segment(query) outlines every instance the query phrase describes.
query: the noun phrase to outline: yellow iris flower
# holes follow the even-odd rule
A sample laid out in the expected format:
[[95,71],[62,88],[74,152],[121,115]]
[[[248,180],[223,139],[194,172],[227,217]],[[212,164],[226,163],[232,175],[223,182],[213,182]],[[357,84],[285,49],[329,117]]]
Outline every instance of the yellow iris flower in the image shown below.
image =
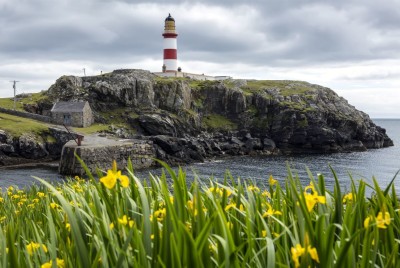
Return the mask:
[[129,179],[126,175],[122,175],[121,173],[122,172],[117,170],[115,160],[114,160],[112,169],[107,171],[107,175],[101,178],[100,177],[100,182],[103,183],[106,188],[110,189],[114,188],[117,182],[117,180],[119,180],[122,186],[126,188],[127,187],[129,186]]
[[[309,183],[311,184],[305,188],[304,195],[308,211],[311,212],[317,203],[326,204],[326,197],[324,196],[319,196],[315,188],[313,183]],[[307,192],[307,190],[311,190],[312,193]]]
[[[382,229],[386,229],[387,227],[391,222],[391,218],[389,212],[384,212],[380,211],[376,217],[375,220],[377,227]],[[369,224],[371,220],[373,220],[374,219],[370,216],[364,220],[364,227],[367,228],[369,227]]]
[[263,215],[264,219],[265,218],[269,216],[276,215],[282,215],[282,212],[278,211],[273,209],[271,205],[267,203],[268,208],[266,212]]
[[[64,268],[65,266],[65,264],[64,260],[57,258],[56,259],[56,267],[60,268]],[[51,261],[45,263],[41,265],[41,268],[51,268],[52,266],[52,260],[49,260]]]
[[271,187],[272,186],[276,185],[278,181],[275,179],[274,179],[272,175],[270,175],[269,179],[269,183]]
[[300,244],[295,245],[297,246],[291,248],[291,251],[292,259],[294,263],[296,268],[300,267],[300,263],[299,258],[307,252],[308,252],[311,258],[312,259],[317,262],[319,263],[319,259],[318,254],[316,248],[314,248],[310,246],[307,247],[307,249],[302,247]]
[[32,242],[27,245],[26,246],[27,252],[28,250],[29,255],[33,255],[34,252],[40,248],[42,248],[44,252],[46,252],[47,254],[48,250],[47,248],[44,244],[34,243],[36,242]]

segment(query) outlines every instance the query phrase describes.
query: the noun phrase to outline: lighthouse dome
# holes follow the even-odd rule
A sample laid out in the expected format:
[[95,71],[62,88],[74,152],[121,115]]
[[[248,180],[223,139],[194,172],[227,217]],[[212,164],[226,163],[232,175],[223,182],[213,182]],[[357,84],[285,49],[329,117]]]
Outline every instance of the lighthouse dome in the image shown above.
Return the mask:
[[166,23],[168,21],[176,21],[174,19],[170,14],[169,12],[169,16],[165,19]]

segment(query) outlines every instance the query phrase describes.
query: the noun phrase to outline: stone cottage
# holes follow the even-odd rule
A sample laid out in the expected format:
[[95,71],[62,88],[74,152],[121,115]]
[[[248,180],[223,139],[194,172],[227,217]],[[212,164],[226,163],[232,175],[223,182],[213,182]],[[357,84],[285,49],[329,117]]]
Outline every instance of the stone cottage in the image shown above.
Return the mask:
[[68,126],[79,127],[86,127],[90,126],[93,122],[93,115],[92,111],[88,102],[58,102],[54,104],[51,110],[51,115],[53,123],[58,124],[63,124]]

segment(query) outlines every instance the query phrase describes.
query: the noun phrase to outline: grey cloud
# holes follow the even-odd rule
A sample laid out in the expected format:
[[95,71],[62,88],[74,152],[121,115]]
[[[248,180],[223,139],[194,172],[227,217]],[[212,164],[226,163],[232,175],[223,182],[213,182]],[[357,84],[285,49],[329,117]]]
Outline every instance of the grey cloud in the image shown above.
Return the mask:
[[[219,6],[227,9],[246,7],[253,9],[257,14],[258,18],[247,32],[228,32],[207,22],[200,24],[190,21],[177,21],[179,34],[178,41],[179,52],[189,60],[214,61],[218,63],[246,62],[261,65],[268,63],[282,66],[289,62],[296,65],[310,65],[330,62],[359,61],[400,56],[399,31],[395,26],[399,24],[400,5],[394,0],[379,2],[373,0],[323,1],[300,0],[295,2],[287,0],[275,1],[263,1],[259,0],[247,1],[231,0],[233,1],[151,1],[154,5],[164,9],[187,8],[199,5]],[[143,19],[143,14],[135,14],[136,6],[150,3],[146,1],[103,1],[97,0],[77,1],[21,0],[15,1],[7,0],[0,4],[0,21],[5,26],[0,28],[0,60],[7,60],[7,56],[19,59],[86,60],[104,62],[118,62],[160,57],[162,48],[161,34],[164,17],[157,19]],[[242,24],[235,18],[230,18],[233,24]],[[125,12],[124,8],[130,8],[131,14]],[[216,14],[223,17],[227,14]]]

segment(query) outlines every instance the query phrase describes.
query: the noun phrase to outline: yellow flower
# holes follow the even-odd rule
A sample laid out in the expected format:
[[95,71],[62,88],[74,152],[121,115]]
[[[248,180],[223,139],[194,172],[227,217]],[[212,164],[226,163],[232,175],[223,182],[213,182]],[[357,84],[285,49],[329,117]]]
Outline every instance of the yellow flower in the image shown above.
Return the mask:
[[300,266],[299,258],[305,253],[305,248],[304,248],[299,244],[295,245],[297,246],[291,248],[292,259],[294,263],[296,268]]
[[31,244],[26,245],[26,248],[29,254],[32,255],[33,255],[34,251],[38,250],[40,247],[44,250],[43,251],[47,253],[48,252],[47,247],[43,244],[36,243],[34,242],[29,243]]
[[118,219],[118,222],[123,225],[127,225],[128,223],[128,218],[125,214],[121,219]]
[[66,225],[65,225],[67,230],[70,231],[71,230],[71,226],[70,223],[66,223]]
[[34,208],[36,206],[33,204],[28,204],[27,207],[30,208]]
[[214,187],[212,187],[208,189],[208,191],[214,194],[217,194],[221,196],[222,197],[225,193],[228,198],[232,193],[232,191],[228,189],[224,188]]
[[109,225],[110,230],[113,230],[114,228],[114,224],[112,221]]
[[307,250],[310,255],[312,259],[319,263],[319,259],[318,254],[316,248],[312,248],[311,246],[308,246]]
[[262,196],[266,197],[267,198],[271,198],[271,194],[267,191],[266,190],[262,192]]
[[378,228],[386,229],[388,224],[390,224],[391,220],[389,212],[384,212],[384,215],[383,212],[379,212],[376,218],[376,220]]
[[3,222],[6,218],[6,216],[2,216],[0,219],[0,222]]
[[167,209],[164,208],[160,209],[154,212],[154,216],[157,220],[158,221],[162,221],[166,215],[166,210]]
[[21,195],[15,194],[14,195],[13,194],[11,198],[13,199],[17,199],[21,197],[19,196]]
[[[65,264],[64,260],[57,258],[56,259],[56,267],[60,268],[64,268],[65,266]],[[41,268],[51,268],[52,266],[52,260],[49,260],[51,261],[45,263],[41,265]]]
[[4,198],[0,197],[0,203],[3,203],[4,202]]
[[36,198],[32,200],[34,203],[39,203],[40,200],[37,198]]
[[355,195],[352,194],[354,193],[350,193],[346,194],[343,198],[343,203],[351,202],[351,201],[355,200]]
[[[391,222],[391,218],[389,212],[384,212],[380,211],[376,217],[375,220],[377,227],[382,229],[386,229],[387,227]],[[364,227],[367,228],[369,227],[369,224],[372,219],[373,221],[373,217],[371,215],[364,220]]]
[[251,185],[247,187],[247,190],[253,192],[260,192],[260,189],[256,186]]
[[40,197],[45,197],[45,193],[41,192],[37,192],[37,196]]
[[187,206],[189,213],[190,213],[194,216],[197,216],[198,212],[198,211],[194,206],[194,202],[192,200],[188,200],[187,202]]
[[56,203],[52,202],[51,204],[50,202],[50,207],[53,209],[55,209],[59,207],[60,206]]
[[108,170],[107,173],[107,175],[101,178],[100,181],[103,185],[109,189],[115,188],[114,187],[117,181],[117,179],[114,175],[113,171],[112,170]]
[[[305,188],[304,195],[308,211],[311,212],[316,204],[318,203],[325,204],[326,202],[326,197],[324,196],[319,196],[312,182],[311,181],[310,185]],[[312,193],[308,193],[307,190],[311,190]]]
[[232,203],[228,205],[227,205],[224,210],[227,211],[232,208],[236,207],[236,203]]
[[104,186],[110,189],[114,188],[117,182],[117,180],[119,180],[122,186],[126,188],[127,187],[129,186],[129,179],[126,175],[122,175],[121,172],[113,169],[114,170],[109,170],[107,171],[107,175],[101,178],[100,181],[100,182],[104,184]]
[[272,186],[276,185],[278,181],[275,179],[274,179],[272,175],[270,175],[269,179],[269,183],[271,187]]
[[276,215],[282,215],[282,212],[278,211],[273,209],[271,205],[267,203],[268,209],[263,215],[264,218],[269,216]]
[[266,230],[262,230],[262,237],[266,237],[267,235],[267,231]]
[[[134,225],[134,221],[130,219],[130,218],[125,215],[122,218],[118,219],[118,222],[121,224],[126,226],[127,225],[132,228]],[[114,229],[114,225],[112,222],[110,225],[111,230],[113,227]],[[111,226],[112,224],[112,228]]]

